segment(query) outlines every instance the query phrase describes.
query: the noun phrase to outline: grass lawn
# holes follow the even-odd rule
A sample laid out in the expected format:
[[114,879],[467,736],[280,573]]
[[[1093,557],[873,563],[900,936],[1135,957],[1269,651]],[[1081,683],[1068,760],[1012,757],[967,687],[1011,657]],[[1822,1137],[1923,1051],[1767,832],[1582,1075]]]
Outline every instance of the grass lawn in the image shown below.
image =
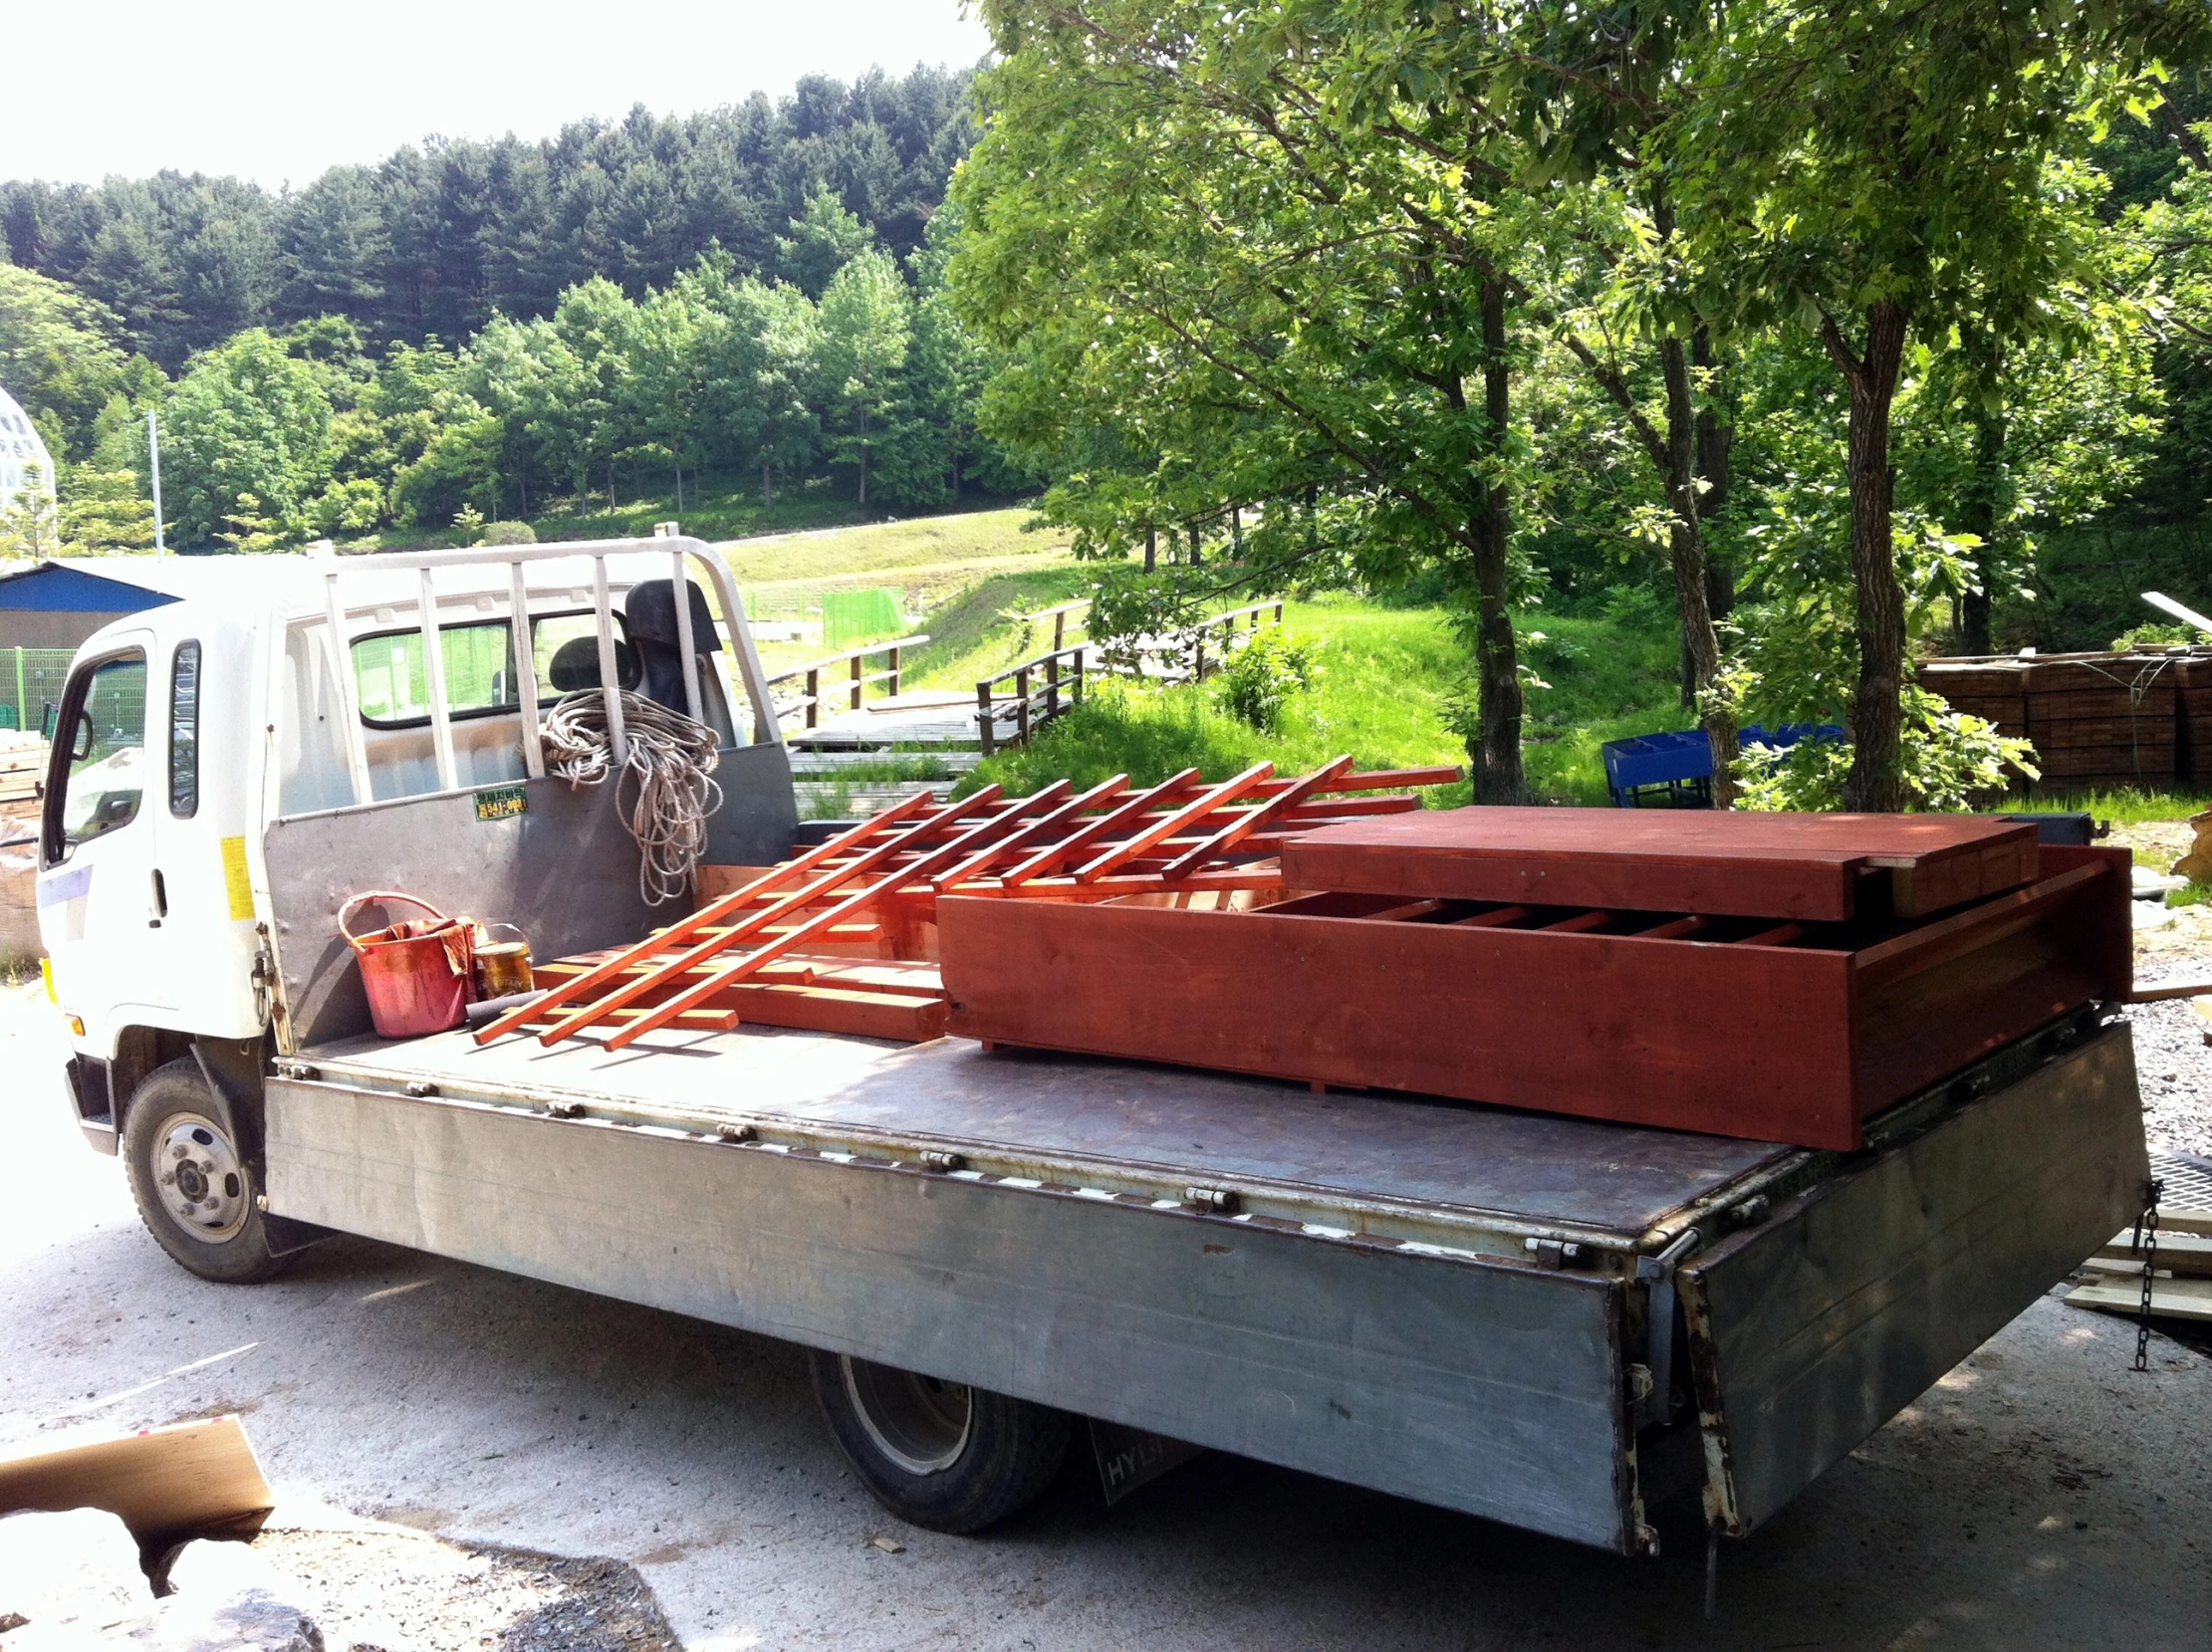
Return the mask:
[[[1303,773],[1346,751],[1364,769],[1466,762],[1464,743],[1451,726],[1449,706],[1470,664],[1440,609],[1386,607],[1348,596],[1333,595],[1287,605],[1284,636],[1316,645],[1317,679],[1312,690],[1293,699],[1277,731],[1262,734],[1229,715],[1220,704],[1218,679],[1201,688],[1157,687],[1112,680],[1097,686],[1088,704],[1044,732],[1029,748],[993,757],[969,784],[994,781],[1019,796],[1065,774],[1083,788],[1124,771],[1138,784],[1152,784],[1185,767],[1197,767],[1210,780],[1222,779],[1264,758],[1285,773]],[[1538,615],[1528,622],[1530,656],[1547,688],[1531,688],[1527,760],[1532,782],[1542,794],[1564,803],[1605,803],[1598,745],[1604,738],[1680,724],[1674,705],[1671,644],[1610,620]],[[1471,789],[1465,782],[1428,793],[1434,806],[1465,803]],[[957,667],[966,675],[982,659],[971,653]]]
[[[540,500],[528,520],[541,541],[644,537],[659,521],[678,520],[686,533],[714,542],[812,532],[848,526],[917,523],[935,519],[927,515],[908,516],[880,505],[860,506],[827,477],[811,480],[779,493],[773,505],[761,505],[755,476],[687,476],[681,505],[667,476],[632,496],[625,490],[618,495],[618,508],[610,510],[605,492]],[[439,548],[459,544],[454,530],[394,527],[341,543],[346,552]],[[971,501],[947,514],[952,520],[977,514]],[[1021,513],[979,513],[1006,516],[1018,523]]]

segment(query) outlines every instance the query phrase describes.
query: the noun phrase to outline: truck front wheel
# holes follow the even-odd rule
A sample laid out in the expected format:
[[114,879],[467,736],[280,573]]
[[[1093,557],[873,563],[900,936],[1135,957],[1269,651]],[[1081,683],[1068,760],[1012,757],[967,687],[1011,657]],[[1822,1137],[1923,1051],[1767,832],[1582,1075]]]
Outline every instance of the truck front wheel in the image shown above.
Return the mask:
[[121,1146],[133,1196],[144,1225],[170,1258],[198,1277],[220,1283],[255,1283],[280,1272],[282,1261],[272,1255],[252,1171],[239,1149],[229,1110],[211,1092],[195,1062],[184,1060],[168,1062],[148,1075],[130,1095]]
[[1073,1421],[1069,1414],[1027,1401],[818,1349],[811,1354],[815,1391],[834,1435],[863,1485],[889,1511],[912,1525],[957,1534],[973,1532],[1006,1518],[1044,1492],[1066,1459]]

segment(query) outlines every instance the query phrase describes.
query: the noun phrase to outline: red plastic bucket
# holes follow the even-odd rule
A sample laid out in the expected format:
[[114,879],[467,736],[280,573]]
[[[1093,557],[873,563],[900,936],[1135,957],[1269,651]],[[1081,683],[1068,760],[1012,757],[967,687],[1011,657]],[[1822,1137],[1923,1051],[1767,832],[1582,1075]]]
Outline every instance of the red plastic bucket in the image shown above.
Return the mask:
[[[408,1038],[449,1030],[462,1024],[470,997],[474,927],[468,919],[449,918],[418,898],[391,891],[372,891],[351,897],[339,912],[339,930],[358,956],[374,1029],[381,1038]],[[404,921],[366,935],[355,935],[348,926],[357,909],[373,902],[403,902],[429,913],[431,922]]]

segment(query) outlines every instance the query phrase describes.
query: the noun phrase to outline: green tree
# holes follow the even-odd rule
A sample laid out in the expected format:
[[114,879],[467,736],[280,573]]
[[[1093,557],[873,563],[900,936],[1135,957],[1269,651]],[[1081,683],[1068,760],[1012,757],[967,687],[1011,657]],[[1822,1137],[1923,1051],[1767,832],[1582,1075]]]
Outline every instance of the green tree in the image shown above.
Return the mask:
[[2038,0],[1744,0],[1709,13],[1690,35],[1679,77],[1688,92],[1665,130],[1703,308],[1739,328],[1800,327],[1817,340],[1848,395],[1845,471],[1856,670],[1849,702],[1852,754],[1845,803],[1854,810],[1893,810],[1904,800],[1899,760],[1907,595],[1899,576],[1890,437],[1893,405],[1912,349],[1943,350],[1957,330],[1971,327],[1987,349],[2012,349],[2069,327],[2069,310],[2051,297],[2080,284],[2088,250],[2044,189],[2046,162],[2092,134],[2095,112],[2129,96],[2147,104],[2155,56],[2201,50],[2203,12],[2147,0],[2056,9]]
[[94,555],[149,551],[154,548],[153,508],[139,477],[133,470],[98,471],[74,465],[65,472],[61,493],[59,531],[68,555]]
[[22,485],[0,505],[0,555],[38,558],[55,555],[62,549],[61,528],[54,490],[42,467],[32,462],[23,467]]
[[28,270],[0,262],[0,380],[40,425],[59,459],[88,453],[97,441],[94,428],[104,404],[123,387],[125,359],[117,340],[122,324],[110,310],[69,287]]
[[1004,61],[984,81],[992,124],[955,182],[954,201],[972,230],[951,278],[964,317],[1011,356],[984,400],[985,429],[1063,474],[1045,509],[1074,528],[1080,554],[1115,559],[1169,527],[1217,521],[1234,509],[1261,507],[1238,565],[1181,566],[1103,593],[1103,610],[1128,631],[1147,630],[1210,592],[1237,586],[1435,579],[1469,637],[1476,681],[1465,731],[1480,801],[1519,802],[1527,792],[1520,750],[1523,692],[1510,617],[1516,575],[1514,499],[1529,450],[1511,409],[1515,371],[1528,362],[1526,283],[1514,268],[1552,233],[1530,194],[1497,186],[1521,163],[1515,139],[1462,111],[1447,153],[1391,117],[1396,97],[1376,95],[1377,76],[1394,76],[1385,42],[1348,28],[1319,39],[1269,13],[1225,13],[1207,4],[1096,3],[1078,17],[1050,4],[1002,0],[984,7]]
[[858,256],[875,246],[874,233],[855,215],[846,210],[835,191],[822,184],[808,196],[803,214],[791,220],[791,236],[776,239],[776,272],[818,302],[823,299],[836,275]]
[[219,523],[246,514],[298,533],[308,527],[308,506],[328,477],[332,406],[316,368],[293,355],[269,333],[255,328],[196,357],[168,399],[164,430],[164,505],[173,499],[179,539],[188,545],[217,539]]
[[822,377],[824,400],[837,435],[832,446],[838,460],[858,466],[857,502],[867,505],[870,455],[883,438],[899,371],[904,366],[912,338],[912,302],[904,281],[890,255],[871,248],[856,255],[833,276],[822,298],[817,365]]

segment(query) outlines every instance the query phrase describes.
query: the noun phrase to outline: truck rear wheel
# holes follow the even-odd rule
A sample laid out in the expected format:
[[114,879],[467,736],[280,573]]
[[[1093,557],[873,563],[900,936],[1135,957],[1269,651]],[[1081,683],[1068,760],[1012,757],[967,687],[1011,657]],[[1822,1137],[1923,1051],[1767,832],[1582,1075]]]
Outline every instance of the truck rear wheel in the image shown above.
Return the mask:
[[195,1062],[184,1060],[168,1062],[148,1075],[130,1095],[121,1146],[135,1203],[146,1228],[170,1258],[198,1277],[220,1283],[255,1283],[281,1271],[282,1260],[272,1255],[251,1167],[240,1150],[228,1108],[210,1090]]
[[957,1534],[977,1531],[1007,1517],[1033,1501],[1048,1487],[1067,1457],[1073,1419],[1065,1412],[1000,1394],[817,1349],[811,1355],[816,1394],[837,1442],[865,1487],[889,1511],[912,1525]]

